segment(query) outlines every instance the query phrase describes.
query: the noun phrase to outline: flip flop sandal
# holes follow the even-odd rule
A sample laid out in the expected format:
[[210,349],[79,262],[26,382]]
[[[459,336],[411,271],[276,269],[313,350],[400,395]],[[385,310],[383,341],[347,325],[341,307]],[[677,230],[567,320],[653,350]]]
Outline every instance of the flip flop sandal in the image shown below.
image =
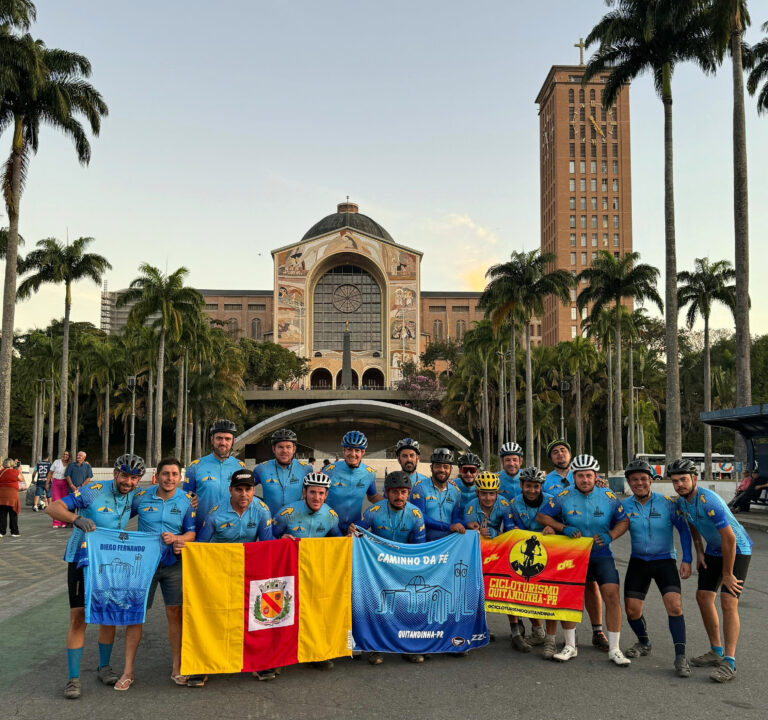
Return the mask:
[[176,685],[182,686],[186,686],[188,681],[188,676],[180,674],[176,675],[171,675],[170,678]]
[[126,679],[121,679],[116,682],[113,689],[117,691],[127,691],[134,682],[133,678],[124,678]]

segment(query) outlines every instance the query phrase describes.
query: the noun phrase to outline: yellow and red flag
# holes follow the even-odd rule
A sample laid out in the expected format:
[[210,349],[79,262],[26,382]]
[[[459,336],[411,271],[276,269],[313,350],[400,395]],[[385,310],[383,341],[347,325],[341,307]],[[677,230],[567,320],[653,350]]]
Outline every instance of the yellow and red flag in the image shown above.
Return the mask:
[[549,535],[517,529],[492,539],[482,538],[481,546],[485,595],[485,609],[489,611],[542,619],[576,621],[581,621],[585,580],[592,542],[591,538],[572,539],[559,535]]
[[318,538],[301,540],[291,539],[240,544],[190,543],[183,549],[183,594],[182,674],[251,672],[303,662],[319,661],[351,654],[351,579],[352,538]]

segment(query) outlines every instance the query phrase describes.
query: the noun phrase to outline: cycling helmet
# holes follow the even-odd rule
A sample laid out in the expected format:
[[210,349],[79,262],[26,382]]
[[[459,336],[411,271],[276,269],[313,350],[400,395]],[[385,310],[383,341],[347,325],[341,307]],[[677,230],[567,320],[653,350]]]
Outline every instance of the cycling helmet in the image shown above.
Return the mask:
[[436,463],[453,464],[453,454],[450,449],[443,447],[439,447],[434,449],[430,459],[430,463]]
[[480,473],[476,479],[474,486],[477,491],[498,491],[500,487],[500,481],[498,475],[485,470],[484,472]]
[[683,458],[672,461],[666,468],[666,473],[668,477],[674,474],[687,474],[698,475],[698,471],[696,465],[692,460],[686,458]]
[[237,427],[233,422],[227,419],[217,419],[210,428],[210,437],[218,433],[228,433],[235,436],[237,432]]
[[280,442],[290,442],[297,443],[297,436],[295,432],[288,428],[282,428],[275,431],[271,436],[270,441],[273,446]]
[[473,453],[466,453],[459,456],[457,460],[457,464],[459,467],[466,466],[473,466],[478,468],[482,467],[482,462],[479,456]]
[[420,455],[420,446],[419,442],[409,437],[401,439],[397,442],[396,447],[396,456],[399,456],[400,450],[413,450],[418,455]]
[[509,455],[517,455],[522,458],[524,456],[523,449],[520,445],[514,442],[503,443],[499,449],[499,457],[502,458]]
[[341,445],[345,448],[356,448],[366,450],[368,443],[366,436],[360,431],[353,430],[346,433],[343,438]]
[[521,484],[525,481],[543,483],[545,479],[545,473],[534,465],[521,470],[518,477]]
[[598,461],[592,456],[588,454],[581,454],[574,458],[571,464],[571,469],[573,472],[585,470],[592,470],[597,473],[600,469]]
[[122,455],[115,460],[114,467],[115,470],[131,475],[140,477],[144,475],[146,468],[144,460],[140,456],[133,454],[127,453]]
[[331,482],[331,478],[323,472],[311,472],[304,476],[303,481],[303,487],[314,486],[323,487],[327,489],[330,488]]
[[411,489],[412,485],[410,477],[407,472],[399,471],[394,471],[385,476],[384,489],[405,488]]
[[569,452],[571,452],[571,448],[568,442],[563,439],[556,439],[549,443],[548,447],[547,445],[546,453],[549,458],[553,449],[558,446],[563,446],[567,448]]
[[627,479],[632,473],[646,473],[652,480],[654,477],[654,473],[650,465],[645,461],[638,459],[634,459],[627,464],[624,474]]

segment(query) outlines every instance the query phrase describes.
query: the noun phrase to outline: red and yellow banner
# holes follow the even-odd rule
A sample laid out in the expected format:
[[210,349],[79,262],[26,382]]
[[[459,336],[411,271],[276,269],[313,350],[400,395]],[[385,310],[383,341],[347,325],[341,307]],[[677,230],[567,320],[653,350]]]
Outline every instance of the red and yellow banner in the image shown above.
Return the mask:
[[182,674],[251,672],[303,662],[317,661],[350,655],[352,538],[318,538],[301,540],[290,539],[242,544],[189,543],[183,551],[183,594]]
[[549,535],[516,529],[492,539],[481,538],[486,611],[551,620],[581,621],[585,580],[592,542],[591,538],[572,539],[559,535]]

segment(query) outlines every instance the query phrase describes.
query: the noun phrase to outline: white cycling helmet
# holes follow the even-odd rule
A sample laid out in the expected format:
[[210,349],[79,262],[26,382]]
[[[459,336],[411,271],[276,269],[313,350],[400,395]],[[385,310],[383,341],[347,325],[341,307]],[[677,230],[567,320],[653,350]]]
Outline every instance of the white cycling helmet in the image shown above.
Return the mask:
[[592,456],[588,454],[581,454],[574,458],[571,464],[571,470],[574,472],[584,470],[592,470],[597,473],[600,469],[598,461]]
[[323,472],[312,472],[304,476],[303,483],[303,487],[314,486],[323,487],[327,489],[330,488],[331,482],[331,478]]
[[501,445],[498,453],[500,458],[511,455],[516,455],[522,458],[524,454],[523,449],[520,445],[514,442],[509,442]]

